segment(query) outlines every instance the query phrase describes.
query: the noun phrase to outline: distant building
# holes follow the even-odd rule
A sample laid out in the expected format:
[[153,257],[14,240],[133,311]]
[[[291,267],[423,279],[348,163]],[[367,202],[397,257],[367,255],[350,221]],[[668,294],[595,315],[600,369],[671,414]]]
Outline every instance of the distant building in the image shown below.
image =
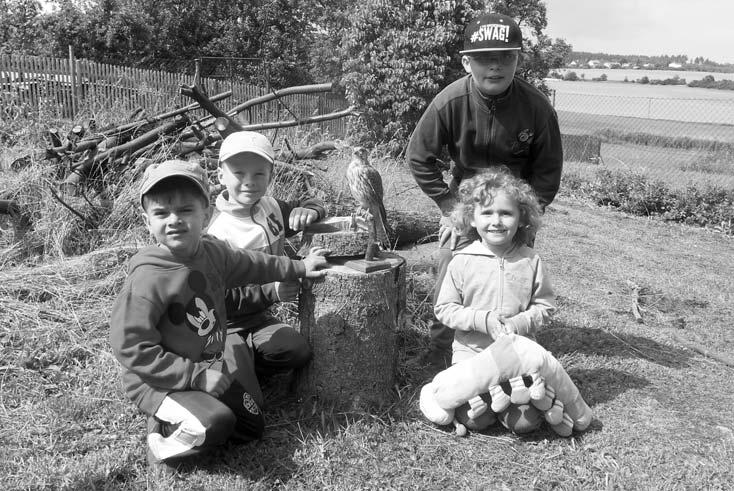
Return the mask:
[[672,69],[680,69],[682,68],[682,64],[674,62],[670,62],[672,63],[669,63],[668,67]]
[[568,65],[568,67],[573,68],[577,67],[578,65],[577,61],[573,60],[575,61],[571,61]]
[[620,63],[616,62],[606,62],[602,65],[607,68],[612,69],[620,68]]
[[598,60],[589,60],[587,63],[588,67],[591,68],[596,68],[600,66],[601,64],[602,63]]

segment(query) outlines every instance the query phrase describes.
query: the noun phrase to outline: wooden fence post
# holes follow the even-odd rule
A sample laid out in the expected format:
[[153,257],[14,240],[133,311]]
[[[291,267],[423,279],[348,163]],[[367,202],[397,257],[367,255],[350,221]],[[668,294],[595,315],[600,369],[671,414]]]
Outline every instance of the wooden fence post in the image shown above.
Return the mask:
[[76,65],[74,56],[73,52],[73,48],[70,44],[68,47],[69,57],[69,68],[71,87],[71,116],[72,120],[76,115],[77,111],[78,100],[76,77]]

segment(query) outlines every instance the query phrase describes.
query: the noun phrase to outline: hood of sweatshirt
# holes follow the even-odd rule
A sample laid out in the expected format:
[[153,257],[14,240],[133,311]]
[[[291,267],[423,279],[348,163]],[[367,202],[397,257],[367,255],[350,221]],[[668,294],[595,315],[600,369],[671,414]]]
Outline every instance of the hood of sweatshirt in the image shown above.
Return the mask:
[[218,211],[238,217],[250,217],[252,207],[256,205],[259,201],[249,205],[243,205],[237,202],[231,201],[229,199],[228,191],[224,189],[217,197],[215,201],[215,205]]
[[[464,248],[454,252],[455,255],[478,255],[490,257],[499,257],[492,252],[489,248],[482,244],[481,240],[476,240]],[[517,255],[524,246],[515,243],[502,257],[507,258]]]
[[158,268],[174,270],[184,268],[186,264],[194,263],[203,257],[204,251],[203,243],[200,243],[195,254],[187,258],[177,257],[167,248],[156,245],[147,246],[139,250],[130,260],[128,270],[128,274],[132,274],[138,267],[151,265]]

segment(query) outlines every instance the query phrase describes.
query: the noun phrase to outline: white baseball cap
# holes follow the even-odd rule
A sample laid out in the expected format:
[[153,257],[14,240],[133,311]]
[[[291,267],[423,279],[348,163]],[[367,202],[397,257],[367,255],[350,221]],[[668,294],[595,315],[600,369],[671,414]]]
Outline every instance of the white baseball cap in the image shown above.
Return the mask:
[[262,157],[272,164],[274,163],[275,157],[274,149],[266,136],[258,132],[244,131],[240,131],[231,134],[224,139],[219,150],[219,164],[235,155],[242,153],[252,153]]

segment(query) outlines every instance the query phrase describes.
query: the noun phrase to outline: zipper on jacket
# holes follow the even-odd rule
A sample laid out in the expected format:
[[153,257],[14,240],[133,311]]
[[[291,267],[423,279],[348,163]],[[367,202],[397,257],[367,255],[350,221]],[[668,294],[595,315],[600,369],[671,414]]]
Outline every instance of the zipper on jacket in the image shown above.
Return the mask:
[[504,257],[499,257],[499,268],[500,272],[499,285],[499,303],[500,315],[504,315],[503,307],[504,305],[503,297],[504,279],[504,261],[505,261]]
[[490,150],[492,147],[494,139],[494,124],[496,108],[496,101],[494,98],[491,100],[491,104],[489,108],[489,121],[487,149],[487,165],[491,164],[491,159]]
[[268,253],[272,255],[277,254],[273,249],[273,245],[270,241],[270,237],[268,233],[267,225],[264,225],[258,222],[255,218],[255,213],[252,212],[259,203],[255,203],[250,209],[250,217],[252,221],[262,229],[265,235],[265,239],[268,245]]

